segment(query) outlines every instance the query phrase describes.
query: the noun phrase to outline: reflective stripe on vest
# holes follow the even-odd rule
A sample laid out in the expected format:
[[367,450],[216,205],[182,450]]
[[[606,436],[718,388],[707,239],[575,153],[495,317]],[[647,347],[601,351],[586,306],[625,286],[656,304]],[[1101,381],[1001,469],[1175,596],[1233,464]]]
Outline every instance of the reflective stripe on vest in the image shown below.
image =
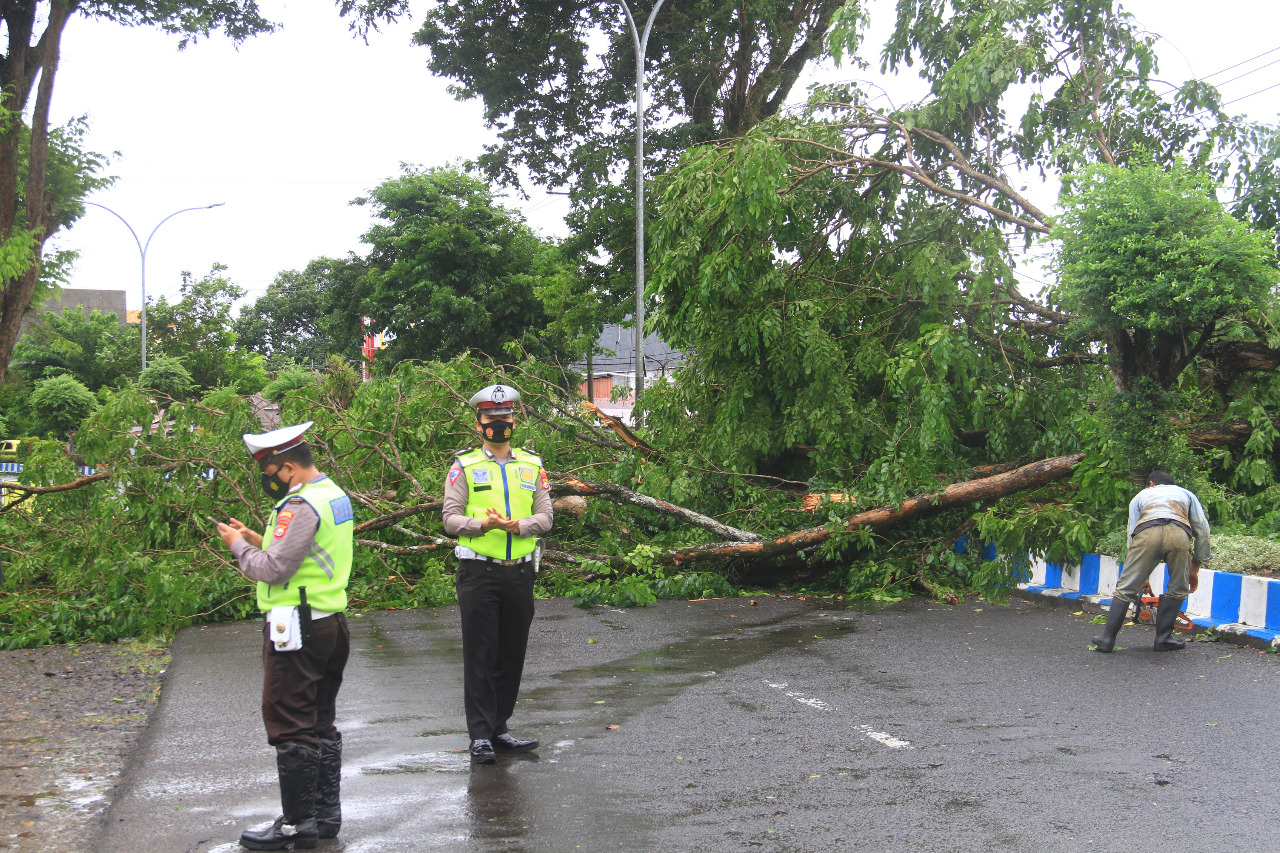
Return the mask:
[[[507,518],[520,519],[531,516],[542,462],[540,457],[522,449],[511,448],[512,461],[502,464],[492,461],[480,447],[457,456],[456,463],[462,468],[468,489],[468,501],[465,512],[467,516],[484,520],[490,508]],[[518,559],[533,553],[538,538],[514,535],[497,528],[478,537],[460,536],[457,542],[483,556],[505,560]]]
[[269,585],[261,582],[257,583],[257,600],[260,609],[264,612],[277,605],[296,606],[301,602],[297,589],[305,585],[309,605],[327,612],[339,612],[345,610],[347,603],[346,589],[352,564],[354,520],[350,498],[327,475],[291,493],[273,508],[261,548],[267,550],[280,511],[292,498],[301,498],[316,512],[320,520],[311,548],[295,574],[285,584]]

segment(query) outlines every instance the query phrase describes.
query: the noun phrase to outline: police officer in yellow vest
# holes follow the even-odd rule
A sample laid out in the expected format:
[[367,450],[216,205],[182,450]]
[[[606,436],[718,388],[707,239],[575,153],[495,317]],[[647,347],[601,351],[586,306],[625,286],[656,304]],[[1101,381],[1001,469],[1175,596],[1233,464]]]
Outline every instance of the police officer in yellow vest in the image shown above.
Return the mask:
[[351,500],[330,478],[315,468],[311,450],[302,437],[312,422],[259,434],[244,434],[245,445],[259,466],[263,488],[275,503],[264,534],[255,532],[236,519],[218,525],[218,533],[231,550],[243,574],[257,582],[257,604],[267,618],[264,626],[262,714],[269,743],[275,747],[283,813],[266,829],[244,831],[240,845],[253,850],[311,849],[319,838],[335,838],[340,828],[341,735],[335,726],[335,702],[349,653],[346,591],[352,562],[354,521]]
[[476,428],[483,440],[481,446],[458,454],[447,476],[442,507],[445,532],[458,539],[456,585],[460,608],[464,666],[464,703],[473,763],[494,764],[496,752],[524,752],[538,747],[538,740],[520,740],[509,733],[507,724],[516,703],[534,609],[533,588],[537,537],[550,531],[553,519],[548,480],[538,455],[510,445],[519,393],[508,385],[492,385],[476,393],[469,402],[476,410]]

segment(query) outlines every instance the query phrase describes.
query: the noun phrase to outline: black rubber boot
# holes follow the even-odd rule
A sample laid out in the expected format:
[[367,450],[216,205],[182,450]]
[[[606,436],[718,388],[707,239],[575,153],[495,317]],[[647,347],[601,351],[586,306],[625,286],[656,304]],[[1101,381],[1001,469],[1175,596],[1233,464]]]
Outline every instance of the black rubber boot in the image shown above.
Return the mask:
[[258,831],[248,830],[241,834],[240,845],[248,849],[263,850],[313,849],[317,845],[318,835],[315,816],[317,780],[320,754],[318,750],[298,743],[288,743],[277,746],[277,764],[283,813],[268,829]]
[[316,819],[319,838],[324,839],[334,838],[338,835],[342,821],[340,799],[341,764],[342,744],[340,736],[335,740],[320,739],[320,752],[316,802]]
[[1102,653],[1111,653],[1114,648],[1116,638],[1127,617],[1130,607],[1129,603],[1113,598],[1110,607],[1107,621],[1102,633],[1093,639],[1093,650]]
[[1172,599],[1167,596],[1161,595],[1158,602],[1155,619],[1156,634],[1153,647],[1157,651],[1185,650],[1187,641],[1173,637],[1174,625],[1183,603],[1183,599]]

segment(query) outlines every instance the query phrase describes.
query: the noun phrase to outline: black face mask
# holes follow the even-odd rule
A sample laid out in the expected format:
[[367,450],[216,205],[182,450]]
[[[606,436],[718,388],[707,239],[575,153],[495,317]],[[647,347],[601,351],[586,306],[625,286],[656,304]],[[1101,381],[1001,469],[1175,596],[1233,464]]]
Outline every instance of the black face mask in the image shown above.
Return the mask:
[[271,474],[263,472],[260,475],[260,480],[263,490],[274,500],[278,499],[284,496],[288,493],[290,487],[289,483],[279,477],[280,472],[278,468],[277,471]]
[[514,432],[514,420],[496,420],[489,423],[480,425],[484,437],[490,442],[494,444],[503,444],[509,442]]

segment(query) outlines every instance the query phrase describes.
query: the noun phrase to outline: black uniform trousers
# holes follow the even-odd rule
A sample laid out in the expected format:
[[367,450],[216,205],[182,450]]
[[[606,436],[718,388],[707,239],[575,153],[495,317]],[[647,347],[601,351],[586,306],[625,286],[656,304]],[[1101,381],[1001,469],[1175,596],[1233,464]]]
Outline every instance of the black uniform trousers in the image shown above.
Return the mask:
[[345,612],[312,621],[312,636],[300,649],[286,652],[276,651],[264,623],[262,715],[269,743],[274,746],[292,742],[319,749],[319,739],[337,741],[341,737],[335,726],[336,700],[349,654],[349,630]]
[[456,577],[456,587],[460,609],[464,670],[464,706],[470,739],[491,739],[508,731],[507,722],[514,710],[523,670],[529,631],[534,614],[533,582],[534,570],[532,561],[509,566],[471,559],[460,559]]

